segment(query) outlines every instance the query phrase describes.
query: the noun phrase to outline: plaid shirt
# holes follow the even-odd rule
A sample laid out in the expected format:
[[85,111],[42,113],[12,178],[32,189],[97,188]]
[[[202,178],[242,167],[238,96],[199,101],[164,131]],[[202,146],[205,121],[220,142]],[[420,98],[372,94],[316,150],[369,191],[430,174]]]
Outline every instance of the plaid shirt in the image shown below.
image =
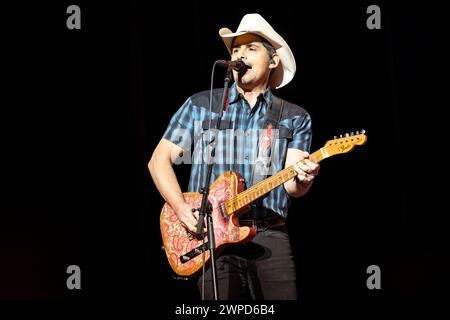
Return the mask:
[[[229,87],[228,104],[221,121],[221,127],[217,139],[215,158],[210,157],[212,147],[209,141],[211,140],[209,132],[217,132],[217,130],[208,131],[208,128],[214,128],[219,115],[214,109],[220,106],[223,89],[213,89],[213,101],[212,114],[209,109],[210,91],[204,91],[190,97],[173,116],[164,134],[163,138],[181,147],[185,151],[183,156],[174,163],[192,164],[188,192],[198,192],[205,185],[207,165],[211,160],[215,163],[211,179],[211,185],[224,171],[233,171],[239,173],[245,180],[246,188],[265,177],[254,178],[254,164],[259,155],[258,149],[260,140],[264,131],[262,125],[267,108],[272,105],[272,94],[269,89],[258,97],[257,102],[252,109],[248,103],[242,95],[237,92],[235,84]],[[284,107],[279,124],[279,128],[274,137],[271,150],[271,164],[269,174],[273,174],[283,169],[286,159],[287,149],[292,148],[309,152],[312,136],[310,115],[302,108],[284,100]],[[262,199],[262,206],[271,210],[286,218],[291,199],[286,192],[282,184]]]

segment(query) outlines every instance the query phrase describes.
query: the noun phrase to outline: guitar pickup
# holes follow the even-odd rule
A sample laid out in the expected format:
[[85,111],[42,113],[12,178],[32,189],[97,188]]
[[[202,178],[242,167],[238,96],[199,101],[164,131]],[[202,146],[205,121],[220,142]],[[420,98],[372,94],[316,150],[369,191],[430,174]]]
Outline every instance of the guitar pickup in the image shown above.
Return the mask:
[[189,261],[199,255],[203,253],[204,251],[209,250],[209,242],[207,242],[203,244],[185,254],[181,256],[180,255],[180,259],[181,263],[185,263]]
[[223,202],[221,203],[220,203],[219,207],[222,217],[224,220],[228,219],[228,215],[227,217],[225,206]]

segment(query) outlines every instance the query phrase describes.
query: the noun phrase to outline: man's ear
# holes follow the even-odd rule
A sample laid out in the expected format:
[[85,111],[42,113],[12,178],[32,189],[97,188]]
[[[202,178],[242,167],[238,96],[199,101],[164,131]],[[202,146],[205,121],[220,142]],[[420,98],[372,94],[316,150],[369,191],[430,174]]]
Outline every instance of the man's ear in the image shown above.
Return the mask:
[[280,58],[279,57],[275,52],[269,62],[269,68],[274,69],[278,66],[280,62]]

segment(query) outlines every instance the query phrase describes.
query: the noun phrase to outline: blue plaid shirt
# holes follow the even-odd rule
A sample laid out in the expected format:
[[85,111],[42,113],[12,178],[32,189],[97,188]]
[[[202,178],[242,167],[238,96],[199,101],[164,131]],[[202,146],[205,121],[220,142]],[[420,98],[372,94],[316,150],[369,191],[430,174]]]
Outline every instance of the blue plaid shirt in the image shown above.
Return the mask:
[[[233,171],[239,173],[245,180],[246,188],[266,177],[254,178],[254,164],[259,155],[258,148],[263,130],[264,114],[272,102],[272,94],[269,89],[258,97],[257,102],[252,109],[248,103],[242,95],[237,92],[235,84],[230,87],[228,98],[228,105],[222,117],[220,130],[218,131],[215,158],[210,157],[212,146],[209,142],[211,138],[210,133],[218,130],[207,130],[214,127],[219,115],[215,110],[221,103],[223,89],[213,89],[213,105],[211,114],[209,109],[210,91],[204,91],[190,97],[173,116],[164,134],[163,138],[181,147],[184,151],[182,158],[177,159],[176,163],[192,164],[188,192],[199,192],[206,179],[207,164],[211,161],[215,163],[211,179],[211,185],[224,171]],[[284,169],[288,147],[309,152],[312,136],[310,115],[302,108],[284,100],[284,106],[279,125],[279,129],[275,134],[271,150],[271,164],[268,176]],[[290,203],[290,199],[282,184],[262,199],[262,206],[271,210],[286,218]]]

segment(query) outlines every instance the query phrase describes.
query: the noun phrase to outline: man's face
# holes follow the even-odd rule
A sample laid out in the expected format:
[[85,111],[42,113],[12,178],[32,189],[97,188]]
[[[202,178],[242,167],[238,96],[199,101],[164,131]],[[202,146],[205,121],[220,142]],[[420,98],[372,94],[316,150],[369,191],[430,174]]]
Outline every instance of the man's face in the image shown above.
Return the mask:
[[235,38],[232,49],[232,60],[242,59],[245,64],[250,67],[243,73],[238,73],[234,71],[234,77],[242,87],[250,88],[255,86],[262,85],[268,81],[271,69],[275,67],[274,64],[270,64],[270,59],[267,50],[262,43],[262,38],[256,35],[250,34],[245,34]]

